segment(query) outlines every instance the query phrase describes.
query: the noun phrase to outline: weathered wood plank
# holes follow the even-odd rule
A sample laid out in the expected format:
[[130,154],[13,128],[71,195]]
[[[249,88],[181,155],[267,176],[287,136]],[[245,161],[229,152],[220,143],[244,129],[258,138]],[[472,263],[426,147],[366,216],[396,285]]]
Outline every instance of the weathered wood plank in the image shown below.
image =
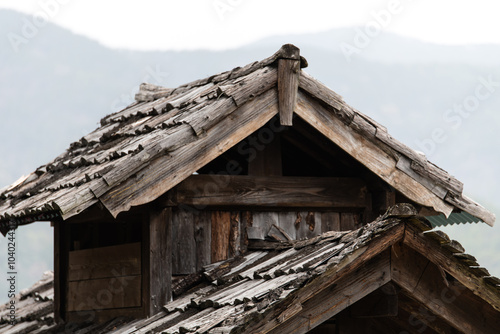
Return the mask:
[[437,333],[441,334],[456,333],[461,333],[443,319],[439,313],[435,314],[424,305],[423,305],[411,298],[405,290],[400,290],[399,297],[400,305],[397,324],[408,332],[414,334],[423,334],[428,333],[432,334]]
[[433,180],[424,177],[414,171],[411,167],[411,160],[404,156],[401,156],[396,164],[396,168],[397,168],[412,178],[417,181],[440,198],[443,199],[447,196],[448,190],[442,186],[438,184]]
[[396,168],[396,161],[383,150],[373,143],[351,129],[343,122],[320,104],[299,91],[297,107],[295,112],[303,119],[323,134],[380,177],[390,185],[401,192],[410,199],[422,205],[432,207],[437,211],[449,215],[454,208],[442,200],[418,182]]
[[445,188],[449,189],[458,194],[462,194],[463,190],[463,183],[458,180],[452,176],[447,172],[435,165],[427,161],[426,161],[425,165],[418,161],[412,161],[411,168],[416,172],[424,177],[430,178]]
[[338,208],[364,208],[366,204],[367,187],[363,180],[356,178],[340,178],[292,177],[276,177],[216,175],[192,175],[185,180],[176,187],[177,195],[177,204],[200,206],[212,205],[217,206],[251,206],[274,207],[315,207]]
[[200,271],[204,266],[211,263],[211,213],[207,211],[199,211],[193,213],[194,233],[195,242],[196,246],[196,272]]
[[[429,262],[422,270],[422,266],[414,267],[415,263],[424,263],[428,260],[422,255],[418,254],[412,250],[399,252],[397,262],[393,260],[391,263],[391,273],[397,272],[397,275],[392,276],[394,282],[406,290],[411,297],[427,307],[434,313],[437,314],[458,330],[468,333],[496,333],[500,327],[500,313],[492,308],[488,303],[475,296],[462,285],[456,285],[448,283],[443,270],[434,264]],[[404,262],[402,266],[398,265]]]
[[[331,280],[329,284],[322,289],[312,298],[302,301],[303,296],[299,292],[295,297],[295,301],[290,305],[301,305],[300,311],[290,313],[289,317],[283,316],[287,314],[287,310],[283,308],[275,311],[279,313],[273,317],[268,319],[269,314],[265,316],[265,321],[260,322],[262,325],[256,328],[252,328],[249,332],[256,333],[275,333],[304,334],[340,312],[350,305],[361,299],[390,281],[390,260],[389,253],[385,252],[370,261],[366,262],[360,270],[353,271],[348,274],[343,275],[337,280]],[[314,314],[314,318],[308,315]]]
[[490,212],[480,205],[471,199],[463,195],[460,197],[450,192],[449,191],[445,198],[446,201],[454,205],[472,215],[481,219],[486,223],[491,226],[493,226],[496,218],[494,214]]
[[170,301],[172,297],[172,293],[171,289],[172,285],[172,235],[172,208],[159,209],[153,208],[150,209],[149,226],[149,248],[147,253],[150,257],[147,266],[143,269],[148,271],[149,275],[144,275],[144,278],[148,278],[149,292],[147,296],[146,313],[149,317],[160,311],[163,305]]
[[240,216],[239,212],[231,212],[230,215],[230,222],[229,245],[229,252],[228,256],[230,257],[234,257],[240,254]]
[[329,89],[325,86],[320,83],[305,72],[302,72],[299,79],[299,84],[300,88],[306,91],[307,93],[331,106],[335,109],[336,117],[338,117],[346,124],[351,123],[355,113],[349,109],[345,109],[344,106],[346,105],[341,96]]
[[141,274],[141,243],[130,243],[121,245],[80,250],[69,252],[69,264],[68,281],[76,281],[109,277],[113,277],[113,272],[119,272],[123,275],[132,276]]
[[278,221],[278,226],[285,231],[285,232],[292,240],[296,240],[296,232],[295,223],[297,216],[296,212],[290,211],[284,211],[278,213],[279,223]]
[[421,231],[410,225],[407,225],[404,241],[405,244],[416,251],[421,253],[425,251],[425,256],[431,261],[442,268],[449,273],[462,284],[469,289],[476,295],[483,299],[498,311],[500,311],[500,297],[494,287],[488,285],[483,281],[481,277],[476,276],[471,273],[467,264],[462,262],[443,250],[440,245],[433,240],[422,235]]
[[321,234],[321,213],[317,212],[309,211],[302,211],[297,219],[302,221],[295,226],[299,228],[296,231],[296,235],[298,240],[305,239],[309,239]]
[[213,211],[211,215],[211,261],[212,263],[228,259],[229,253],[229,242],[231,226],[231,213],[224,211]]
[[256,229],[263,232],[265,238],[266,235],[267,236],[273,225],[279,225],[279,216],[277,212],[270,212],[266,211],[264,212],[254,212],[253,215],[253,222],[252,229]]
[[321,232],[324,233],[330,231],[340,231],[340,213],[336,212],[323,212],[321,215]]
[[340,213],[340,231],[343,231],[354,230],[360,227],[361,227],[362,224],[360,219],[360,215],[356,213]]
[[[328,287],[330,287],[338,280],[344,278],[353,279],[350,275],[358,271],[360,267],[366,268],[368,262],[393,244],[401,240],[404,234],[404,226],[397,225],[385,232],[383,236],[380,236],[376,242],[372,242],[368,246],[358,249],[343,261],[337,265],[329,267],[324,273],[313,280],[301,289],[300,295],[292,295],[283,301],[280,308],[271,310],[263,315],[262,321],[258,322],[265,326],[257,329],[252,327],[248,328],[249,332],[256,333],[266,333],[273,329],[278,325],[275,320],[281,311],[291,303],[304,303],[318,295],[325,296],[332,296],[330,292],[324,293]],[[301,330],[309,330],[307,324],[309,317],[304,313],[303,324],[305,327]],[[293,333],[295,332],[285,330],[280,332],[278,328],[276,333]],[[317,319],[318,324],[323,322],[323,319]],[[303,308],[309,312],[309,308]],[[306,333],[304,332],[298,331],[298,333]],[[338,311],[342,310],[341,306]],[[319,312],[315,314],[323,314]]]
[[280,125],[292,126],[293,113],[296,103],[300,72],[300,60],[284,59],[278,59],[278,76],[277,80],[279,100],[278,105],[279,105]]
[[185,275],[193,273],[196,271],[196,248],[193,218],[193,213],[183,210],[178,210],[173,213],[173,248],[172,246],[173,254],[172,270],[174,275]]
[[205,136],[170,153],[168,157],[161,157],[150,161],[144,169],[137,173],[135,178],[130,178],[110,189],[99,199],[114,216],[123,211],[127,211],[130,207],[148,203],[157,198],[199,169],[238,143],[251,133],[266,124],[277,112],[277,91],[273,89],[264,93],[253,103],[243,105],[232,113],[232,117],[225,118],[208,130]]
[[116,308],[129,307],[137,307],[141,306],[141,275],[135,276],[124,276],[91,280],[68,282],[68,312],[75,311],[95,310]]

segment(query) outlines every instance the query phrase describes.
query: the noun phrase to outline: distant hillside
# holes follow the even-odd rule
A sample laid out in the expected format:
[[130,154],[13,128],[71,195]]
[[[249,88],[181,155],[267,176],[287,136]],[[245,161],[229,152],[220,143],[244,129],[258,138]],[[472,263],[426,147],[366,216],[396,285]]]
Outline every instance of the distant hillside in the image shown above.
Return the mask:
[[[393,136],[428,155],[429,159],[451,172],[465,183],[465,192],[499,214],[497,196],[500,180],[497,176],[500,154],[496,146],[500,139],[500,65],[500,46],[439,46],[388,34],[375,37],[348,62],[341,50],[342,43],[352,44],[357,33],[356,27],[315,34],[273,37],[239,49],[220,52],[199,51],[183,52],[142,52],[126,50],[111,50],[93,41],[48,23],[14,53],[8,38],[0,37],[0,188],[13,182],[20,176],[51,160],[67,148],[70,144],[95,128],[102,117],[130,103],[140,83],[145,81],[171,87],[265,58],[275,52],[284,43],[293,43],[300,47],[302,55],[308,59],[310,66],[305,70],[343,96],[348,103],[385,125]],[[446,230],[457,238],[493,273],[500,275],[500,261],[496,255],[500,253],[500,229],[471,225]],[[39,233],[22,232],[23,263],[26,268],[30,267],[30,253],[41,254],[50,263],[51,245],[42,246],[40,235],[50,233],[50,227],[40,227]],[[13,11],[0,10],[0,36],[21,32],[24,15]],[[20,289],[38,278],[30,273],[19,282]],[[4,256],[4,243],[1,239],[0,256]]]

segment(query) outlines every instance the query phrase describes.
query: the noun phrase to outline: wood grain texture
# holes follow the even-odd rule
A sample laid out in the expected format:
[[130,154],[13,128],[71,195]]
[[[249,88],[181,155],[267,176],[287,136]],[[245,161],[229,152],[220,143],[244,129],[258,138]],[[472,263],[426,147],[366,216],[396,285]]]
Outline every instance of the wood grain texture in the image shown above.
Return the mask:
[[176,210],[173,212],[172,229],[173,229],[172,258],[173,275],[185,275],[193,273],[196,271],[196,250],[195,233],[193,221],[193,213],[185,210]]
[[76,281],[109,277],[113,277],[113,272],[119,272],[125,275],[139,275],[141,272],[141,242],[121,245],[80,250],[69,252],[69,264],[68,281]]
[[432,207],[437,211],[441,212],[448,216],[451,212],[453,207],[442,200],[429,190],[406,174],[400,171],[396,167],[397,161],[372,142],[368,140],[348,127],[343,121],[316,101],[313,100],[299,90],[298,101],[296,111],[299,116],[335,143],[393,187],[401,192],[413,201],[422,205]]
[[420,253],[425,252],[425,256],[431,261],[442,268],[449,273],[462,284],[469,289],[476,295],[483,299],[495,309],[500,312],[500,297],[494,287],[485,283],[481,276],[476,276],[471,273],[469,266],[453,256],[450,252],[444,251],[439,242],[423,236],[421,231],[408,224],[406,229],[404,242],[407,246]]
[[392,276],[394,282],[407,291],[410,296],[444,319],[456,329],[468,333],[497,333],[500,326],[500,313],[483,300],[476,296],[460,284],[456,285],[448,282],[442,268],[430,262],[422,255],[411,249],[404,249],[408,246],[405,246],[397,252],[397,260],[391,262],[391,272],[398,274]]
[[274,207],[312,207],[335,208],[364,208],[366,204],[367,185],[360,178],[326,178],[304,177],[268,177],[246,176],[214,175],[192,175],[177,186],[175,204],[184,204],[196,206],[251,206]]
[[[396,225],[378,238],[376,242],[372,242],[366,246],[355,251],[348,257],[338,264],[329,268],[321,275],[312,280],[300,290],[300,294],[296,294],[288,297],[281,304],[279,308],[275,308],[264,314],[262,318],[255,327],[250,326],[245,329],[252,333],[269,333],[273,331],[276,333],[296,333],[305,333],[311,328],[322,323],[334,314],[318,312],[314,309],[305,306],[308,300],[315,300],[314,305],[324,305],[319,307],[324,307],[328,308],[330,304],[321,299],[330,297],[342,299],[337,303],[342,303],[348,300],[351,295],[346,296],[342,293],[330,293],[327,289],[336,287],[335,282],[346,278],[348,284],[362,281],[358,278],[354,278],[351,276],[366,270],[370,261],[380,255],[381,261],[389,261],[389,253],[381,254],[385,250],[402,239],[404,232],[404,225]],[[294,322],[286,325],[290,327],[278,327],[281,325],[276,320],[281,312],[286,309],[288,305],[298,303],[302,304],[304,312],[302,317],[297,316],[292,318]],[[390,271],[385,275],[382,281],[377,281],[377,276],[382,271],[377,271],[378,273],[370,276],[369,280],[373,279],[380,283],[379,287],[390,280]],[[340,312],[343,308],[334,308],[333,312]],[[314,325],[309,327],[309,321],[314,321]],[[370,292],[375,290],[378,283],[376,283]],[[309,314],[318,314],[314,317],[310,317]],[[363,284],[371,284],[367,281],[363,281]],[[327,312],[332,311],[329,308]]]
[[227,259],[229,255],[229,246],[231,226],[231,213],[226,211],[213,211],[211,217],[211,262],[213,263]]
[[147,203],[157,198],[199,169],[241,141],[249,134],[266,124],[277,112],[277,91],[272,89],[262,94],[254,103],[248,103],[240,107],[230,115],[232,116],[224,119],[209,130],[205,136],[172,152],[167,156],[161,157],[152,161],[142,170],[133,177],[109,190],[101,197],[101,201],[114,216],[123,211],[127,211],[130,207]]
[[324,233],[330,231],[340,231],[340,213],[336,212],[323,212],[321,215],[321,232]]
[[280,125],[291,126],[293,125],[292,121],[294,109],[296,104],[300,72],[300,60],[284,59],[278,59],[278,75],[277,82],[278,86]]
[[208,211],[199,211],[193,213],[194,235],[195,242],[196,246],[196,271],[200,271],[204,266],[211,263],[211,213]]
[[[302,301],[303,296],[300,292],[295,296],[296,302],[292,305],[301,305],[300,310],[289,317],[280,317],[286,310],[277,310],[278,314],[273,318],[269,318],[269,320],[260,322],[262,325],[256,328],[251,328],[251,333],[274,333],[304,334],[337,314],[350,305],[368,295],[390,281],[390,255],[386,252],[369,261],[364,264],[362,269],[354,271],[344,275],[337,280],[331,280],[329,284],[319,291],[312,298]],[[307,287],[302,290],[308,290]]]
[[147,316],[152,316],[161,310],[161,307],[171,300],[172,296],[172,240],[172,208],[151,208],[149,220],[149,249],[148,253],[149,257],[148,265],[144,269],[148,271],[149,275],[143,275],[148,278],[149,292],[146,298],[148,299],[145,305]]
[[137,307],[141,306],[141,276],[124,276],[91,280],[68,282],[68,305],[67,312],[76,311],[95,310],[128,307]]

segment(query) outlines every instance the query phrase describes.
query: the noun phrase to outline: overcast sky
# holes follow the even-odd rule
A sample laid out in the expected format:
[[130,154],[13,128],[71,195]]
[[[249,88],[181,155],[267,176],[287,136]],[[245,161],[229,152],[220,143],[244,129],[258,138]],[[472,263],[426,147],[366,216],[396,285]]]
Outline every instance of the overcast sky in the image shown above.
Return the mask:
[[444,44],[488,43],[500,44],[500,22],[499,15],[500,1],[496,0],[356,0],[347,1],[317,0],[300,1],[294,0],[281,1],[257,0],[208,0],[168,1],[143,0],[139,1],[97,0],[26,0],[20,1],[0,0],[0,8],[11,8],[33,15],[32,20],[38,19],[41,23],[45,18],[72,31],[99,41],[106,46],[122,48],[175,50],[196,49],[224,49],[238,47],[270,35],[324,31],[332,28],[360,26],[376,28],[382,26],[385,30],[427,41]]

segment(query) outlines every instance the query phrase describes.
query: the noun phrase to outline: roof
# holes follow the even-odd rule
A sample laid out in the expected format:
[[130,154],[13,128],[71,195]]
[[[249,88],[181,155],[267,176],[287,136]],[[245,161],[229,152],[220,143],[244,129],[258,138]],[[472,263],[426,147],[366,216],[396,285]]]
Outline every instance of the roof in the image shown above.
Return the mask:
[[[430,226],[426,219],[415,216],[416,210],[410,206],[399,205],[375,221],[357,230],[340,232],[327,232],[313,239],[290,242],[267,242],[249,245],[252,250],[241,256],[222,262],[206,266],[203,272],[184,277],[174,283],[173,290],[176,297],[157,314],[147,319],[137,320],[117,318],[100,325],[87,323],[81,324],[57,325],[53,323],[51,274],[46,274],[43,279],[32,288],[22,292],[18,312],[21,322],[10,329],[9,333],[34,333],[35,328],[44,333],[60,333],[65,326],[72,326],[72,331],[80,333],[228,333],[238,332],[253,333],[268,333],[279,327],[287,333],[286,324],[290,322],[294,329],[306,325],[295,319],[306,319],[311,327],[341,311],[385,284],[392,282],[397,286],[401,318],[406,315],[406,307],[414,307],[414,302],[431,311],[425,315],[436,317],[434,326],[458,326],[451,317],[462,308],[466,309],[463,299],[447,304],[432,304],[432,289],[425,295],[419,295],[419,284],[424,281],[431,265],[427,264],[421,274],[413,268],[408,269],[411,277],[404,276],[397,263],[405,262],[404,267],[411,261],[405,261],[403,245],[436,264],[436,268],[447,273],[442,282],[449,289],[458,289],[468,304],[481,306],[481,310],[471,311],[471,318],[461,316],[460,330],[466,331],[477,322],[486,334],[491,326],[500,326],[500,281],[478,265],[473,256],[466,254],[459,243],[450,239],[441,231],[429,231]],[[313,320],[302,313],[310,312],[318,296],[332,298],[336,300],[322,300],[318,305],[336,305],[322,318]],[[391,326],[405,330],[405,326],[411,326],[411,322],[393,316]],[[363,285],[362,294],[358,296],[345,287],[344,283]],[[390,270],[382,270],[376,265],[390,260]],[[398,256],[380,257],[387,254],[388,249]],[[0,313],[3,320],[7,311],[4,306]],[[410,254],[413,261],[418,262],[415,254]],[[483,317],[491,320],[484,322],[478,319]],[[417,282],[415,286],[407,287],[413,281]],[[483,312],[482,317],[473,312]],[[477,304],[481,299],[485,304]]]
[[[39,220],[68,219],[99,202],[114,216],[131,208],[151,202],[262,126],[278,113],[284,104],[280,99],[277,63],[282,59],[295,60],[302,67],[308,66],[306,60],[300,56],[299,49],[292,45],[285,45],[272,56],[260,61],[171,89],[142,83],[135,102],[123,110],[103,118],[99,128],[70,145],[69,149],[52,161],[0,191],[0,222],[4,232],[9,222],[24,224]],[[292,104],[292,111],[412,201],[448,216],[453,211],[465,211],[490,225],[494,223],[495,218],[493,214],[463,194],[463,184],[445,171],[427,160],[424,155],[411,149],[390,136],[386,128],[350,106],[337,94],[300,69],[296,90],[296,104]]]

